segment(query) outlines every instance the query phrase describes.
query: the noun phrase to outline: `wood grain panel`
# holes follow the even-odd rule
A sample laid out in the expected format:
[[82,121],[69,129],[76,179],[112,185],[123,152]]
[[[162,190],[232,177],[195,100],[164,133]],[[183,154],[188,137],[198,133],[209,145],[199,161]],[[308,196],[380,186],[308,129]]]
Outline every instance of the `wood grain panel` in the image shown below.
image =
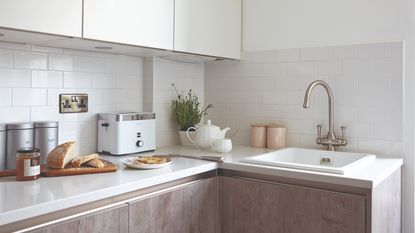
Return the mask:
[[191,233],[195,232],[202,233],[212,233],[216,232],[217,226],[217,178],[214,177],[176,190],[135,202],[129,204],[129,233]]
[[128,233],[128,206],[124,204],[124,206],[102,211],[89,215],[73,219],[67,222],[51,225],[50,226],[33,231],[30,232],[35,233]]
[[221,197],[221,229],[223,233],[249,233],[253,232],[264,233],[278,232],[289,233],[365,233],[365,198],[361,197],[332,192],[283,185],[273,184],[256,181],[225,177],[221,177],[220,183]]
[[401,169],[399,169],[374,189],[372,195],[372,232],[379,233],[389,233],[394,232],[398,233],[401,232],[401,176]]

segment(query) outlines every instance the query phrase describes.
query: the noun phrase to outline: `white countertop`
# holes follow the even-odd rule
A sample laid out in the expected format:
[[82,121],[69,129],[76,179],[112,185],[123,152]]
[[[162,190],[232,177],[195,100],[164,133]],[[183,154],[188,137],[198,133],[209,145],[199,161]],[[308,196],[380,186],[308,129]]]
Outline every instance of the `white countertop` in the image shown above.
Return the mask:
[[74,176],[41,178],[35,181],[17,182],[14,177],[0,178],[0,226],[9,223],[83,204],[137,190],[186,177],[221,168],[262,174],[266,174],[322,182],[347,185],[366,188],[373,188],[402,165],[402,159],[396,158],[377,158],[370,168],[350,175],[341,175],[266,166],[250,164],[239,162],[242,158],[266,153],[271,150],[254,148],[243,146],[235,146],[232,152],[228,154],[222,154],[181,146],[174,146],[161,148],[153,152],[144,153],[139,155],[167,154],[205,155],[224,156],[225,162],[218,164],[214,162],[185,158],[174,158],[172,164],[164,168],[153,170],[136,170],[127,168],[121,164],[121,159],[129,156],[103,156],[118,165],[118,172]]

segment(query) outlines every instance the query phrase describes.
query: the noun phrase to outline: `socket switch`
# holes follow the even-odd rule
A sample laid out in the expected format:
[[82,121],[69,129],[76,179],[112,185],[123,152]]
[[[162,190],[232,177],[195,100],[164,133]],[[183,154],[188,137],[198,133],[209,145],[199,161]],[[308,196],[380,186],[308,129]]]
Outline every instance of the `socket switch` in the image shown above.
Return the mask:
[[60,113],[71,113],[88,112],[88,95],[86,94],[81,94],[77,93],[79,94],[60,94],[59,97]]

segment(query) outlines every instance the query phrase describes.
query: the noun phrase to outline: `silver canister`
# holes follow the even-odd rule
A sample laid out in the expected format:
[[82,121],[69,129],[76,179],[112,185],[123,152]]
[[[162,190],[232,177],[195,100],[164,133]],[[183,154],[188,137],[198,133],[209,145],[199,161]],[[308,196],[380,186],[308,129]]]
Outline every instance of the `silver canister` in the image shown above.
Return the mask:
[[6,151],[6,169],[15,169],[16,163],[16,151],[21,148],[28,147],[34,147],[34,124],[30,122],[25,122],[23,123],[8,123],[6,126],[6,131],[7,139],[6,137],[7,144]]
[[0,170],[2,170],[6,169],[6,125],[2,124],[0,124]]
[[35,148],[36,148],[40,149],[41,159],[41,164],[45,164],[46,162],[47,156],[49,152],[55,148],[58,144],[58,131],[59,123],[57,122],[34,122],[34,130],[35,134],[34,138],[35,142]]

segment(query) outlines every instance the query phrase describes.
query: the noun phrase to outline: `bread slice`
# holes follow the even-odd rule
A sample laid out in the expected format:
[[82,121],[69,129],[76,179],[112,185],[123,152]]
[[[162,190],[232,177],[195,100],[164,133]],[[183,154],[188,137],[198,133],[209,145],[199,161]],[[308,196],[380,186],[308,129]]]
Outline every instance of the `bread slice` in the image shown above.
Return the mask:
[[96,158],[94,159],[93,159],[87,162],[87,166],[88,165],[92,167],[101,168],[105,166],[105,165],[100,159]]
[[71,164],[75,167],[80,167],[82,164],[87,162],[91,160],[99,158],[99,155],[95,153],[93,154],[85,155],[81,156],[78,156],[73,159],[72,158]]
[[60,145],[59,145],[55,148],[48,154],[47,161],[47,166],[53,168],[64,168],[71,160],[77,156],[76,151],[76,142],[74,141],[70,141],[72,142],[67,142]]

